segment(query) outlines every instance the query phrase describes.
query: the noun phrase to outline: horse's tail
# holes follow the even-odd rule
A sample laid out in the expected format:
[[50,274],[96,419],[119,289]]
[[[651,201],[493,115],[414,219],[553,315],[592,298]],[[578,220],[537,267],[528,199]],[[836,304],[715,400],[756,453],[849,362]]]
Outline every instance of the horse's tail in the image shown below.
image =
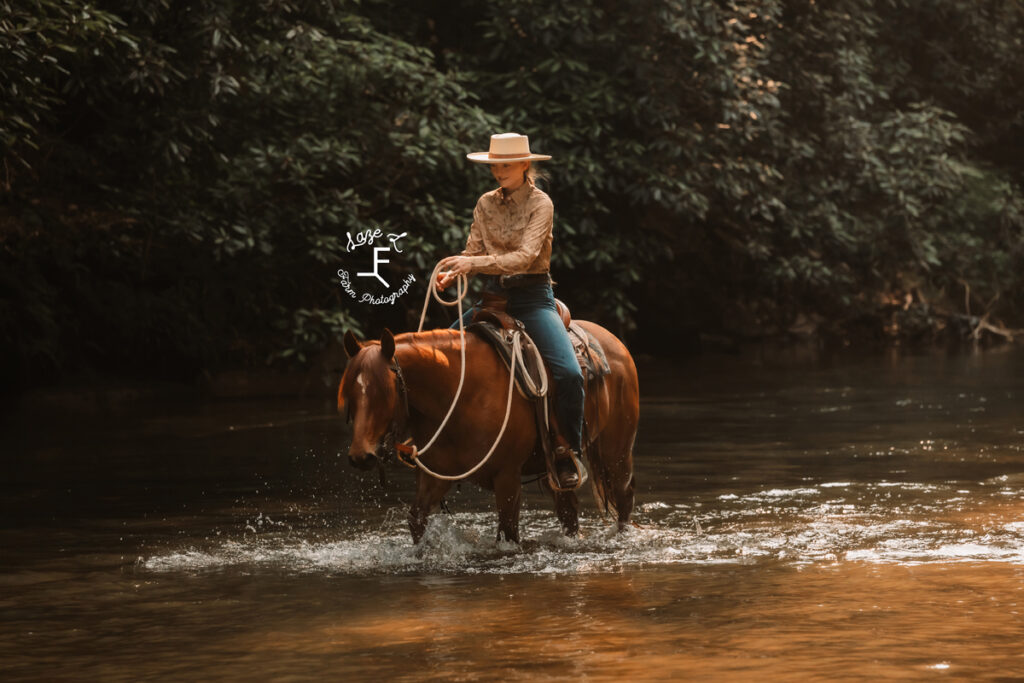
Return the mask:
[[[593,493],[598,509],[604,514],[611,512],[619,519],[620,527],[629,520],[633,506],[636,477],[632,470],[632,443],[623,458],[610,463],[601,447],[602,439],[598,438],[591,442],[585,450]],[[629,462],[628,469],[621,469]],[[635,432],[632,438],[635,442]]]
[[616,497],[610,493],[615,489],[611,472],[602,459],[600,451],[600,438],[593,441],[586,449],[593,494],[598,508],[604,514],[610,512],[617,515]]

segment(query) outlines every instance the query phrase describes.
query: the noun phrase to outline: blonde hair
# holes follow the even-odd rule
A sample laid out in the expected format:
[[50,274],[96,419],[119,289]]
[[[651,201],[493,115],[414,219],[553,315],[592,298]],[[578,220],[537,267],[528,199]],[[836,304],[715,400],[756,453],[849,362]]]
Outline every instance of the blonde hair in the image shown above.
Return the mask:
[[543,171],[537,169],[533,162],[527,162],[528,166],[524,173],[524,180],[529,183],[535,185],[537,180],[548,181],[548,175]]

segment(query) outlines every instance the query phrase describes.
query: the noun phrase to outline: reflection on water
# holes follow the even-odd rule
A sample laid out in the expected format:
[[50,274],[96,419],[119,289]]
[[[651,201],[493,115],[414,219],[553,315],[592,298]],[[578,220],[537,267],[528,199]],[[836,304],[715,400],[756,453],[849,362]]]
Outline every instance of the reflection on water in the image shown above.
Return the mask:
[[24,421],[6,430],[16,456],[5,484],[0,533],[0,655],[5,679],[280,678],[320,676],[409,680],[548,677],[771,679],[1018,676],[1024,671],[1019,652],[1024,592],[1024,432],[1017,400],[1024,392],[1024,352],[1013,350],[972,356],[931,355],[808,368],[743,362],[641,370],[645,395],[637,450],[638,526],[618,535],[585,499],[580,539],[562,538],[547,500],[532,488],[525,497],[522,546],[496,545],[491,498],[468,487],[450,497],[452,514],[436,514],[420,547],[411,546],[404,521],[413,486],[404,469],[382,490],[373,474],[355,473],[338,456],[344,436],[329,407],[288,403],[216,405],[173,415],[151,412],[45,430]]

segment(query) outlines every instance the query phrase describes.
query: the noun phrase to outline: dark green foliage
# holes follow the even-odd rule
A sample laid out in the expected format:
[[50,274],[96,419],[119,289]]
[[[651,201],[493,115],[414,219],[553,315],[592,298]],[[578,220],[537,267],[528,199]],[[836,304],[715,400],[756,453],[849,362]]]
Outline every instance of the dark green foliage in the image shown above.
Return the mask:
[[[91,76],[46,92],[55,130],[71,127],[65,138],[24,144],[61,159],[32,162],[17,146],[9,147],[6,162],[23,161],[29,170],[15,171],[5,202],[4,252],[11,265],[3,327],[11,354],[31,362],[35,372],[94,364],[144,373],[259,362],[278,355],[303,359],[343,331],[367,322],[361,310],[344,300],[335,274],[345,255],[346,233],[372,228],[411,234],[416,274],[459,246],[478,187],[460,152],[486,136],[494,123],[472,102],[459,73],[436,69],[431,52],[376,31],[365,18],[340,5],[271,3],[124,4],[107,8],[117,14],[118,34],[131,55],[97,64]],[[101,223],[76,222],[75,201],[105,214]],[[91,11],[64,3],[61,12]],[[67,74],[73,68],[58,63],[52,71]]]
[[[486,147],[488,133],[513,129],[530,134],[533,146],[556,157],[544,167],[556,209],[555,278],[576,312],[631,334],[640,347],[663,331],[749,336],[812,329],[834,335],[928,336],[952,320],[1022,326],[1024,60],[1019,59],[1024,13],[1016,2],[943,0],[925,4],[882,1],[683,3],[670,0],[461,2],[310,1],[194,2],[0,0],[0,184],[0,344],[9,364],[4,380],[22,383],[85,367],[164,376],[279,359],[305,361],[348,327],[375,334],[383,324],[407,329],[418,310],[427,273],[438,258],[461,249],[476,196],[491,185],[486,170],[466,163],[464,153]],[[392,281],[413,273],[418,285],[392,307],[361,305],[344,295],[335,272],[350,261],[346,235],[369,229],[406,234],[404,256],[386,269]]]

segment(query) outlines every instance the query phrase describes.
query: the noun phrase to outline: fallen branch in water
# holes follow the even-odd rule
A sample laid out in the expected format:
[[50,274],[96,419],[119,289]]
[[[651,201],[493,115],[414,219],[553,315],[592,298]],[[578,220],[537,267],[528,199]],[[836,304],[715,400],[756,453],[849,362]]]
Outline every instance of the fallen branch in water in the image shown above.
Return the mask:
[[988,314],[979,319],[971,334],[972,339],[978,340],[983,332],[986,331],[1003,337],[1009,341],[1014,341],[1014,338],[1024,334],[1024,330],[1012,330],[998,325],[994,325],[988,322]]
[[936,309],[935,313],[958,325],[962,329],[966,328],[964,336],[976,341],[980,340],[985,331],[1011,342],[1024,340],[1024,329],[1011,329],[997,323],[989,322],[990,313],[980,317],[949,312]]

